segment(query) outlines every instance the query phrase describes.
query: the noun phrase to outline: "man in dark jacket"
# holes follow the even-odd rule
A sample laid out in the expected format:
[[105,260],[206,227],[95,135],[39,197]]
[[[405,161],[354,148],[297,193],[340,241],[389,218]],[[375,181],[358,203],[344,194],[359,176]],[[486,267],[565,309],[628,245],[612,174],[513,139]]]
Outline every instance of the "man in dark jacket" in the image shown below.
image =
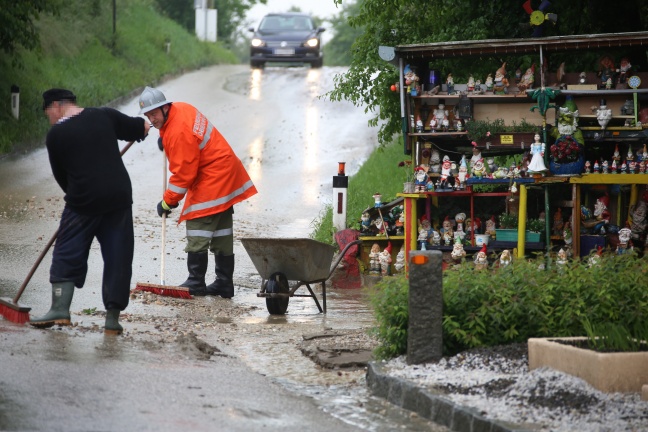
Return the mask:
[[87,261],[92,240],[96,237],[100,246],[104,264],[102,296],[106,312],[105,334],[121,334],[123,329],[118,321],[120,312],[128,306],[134,244],[134,238],[132,214],[132,191],[130,179],[121,157],[118,140],[132,141],[142,139],[147,136],[150,124],[141,118],[128,116],[112,108],[81,108],[76,103],[76,96],[69,90],[53,88],[43,93],[43,109],[52,126],[47,135],[46,144],[53,175],[65,194],[65,204],[55,244],[50,272],[50,281],[52,285],[52,306],[44,316],[30,320],[30,325],[41,328],[71,324],[69,311],[75,287],[82,288],[87,274]]

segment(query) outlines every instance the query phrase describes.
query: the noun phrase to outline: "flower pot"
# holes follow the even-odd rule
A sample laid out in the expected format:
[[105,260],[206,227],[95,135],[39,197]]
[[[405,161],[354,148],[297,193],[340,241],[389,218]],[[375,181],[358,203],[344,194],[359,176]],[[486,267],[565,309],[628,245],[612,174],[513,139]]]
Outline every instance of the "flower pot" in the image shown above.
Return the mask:
[[403,193],[414,193],[415,187],[414,183],[412,182],[404,182]]
[[578,159],[575,161],[567,163],[561,163],[555,162],[552,158],[550,161],[550,170],[554,175],[559,176],[566,176],[579,175],[584,172],[584,166],[585,162],[582,153],[581,153]]
[[475,245],[478,246],[488,245],[490,239],[490,235],[486,234],[475,234]]

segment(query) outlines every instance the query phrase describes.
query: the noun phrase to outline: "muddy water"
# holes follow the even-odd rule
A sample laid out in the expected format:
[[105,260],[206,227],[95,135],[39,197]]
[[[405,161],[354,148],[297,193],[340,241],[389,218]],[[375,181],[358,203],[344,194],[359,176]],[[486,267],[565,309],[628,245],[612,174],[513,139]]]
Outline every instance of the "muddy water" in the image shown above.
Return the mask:
[[[365,390],[364,370],[326,370],[317,365],[300,351],[305,335],[327,332],[362,336],[374,323],[363,290],[339,291],[327,289],[328,314],[320,314],[312,298],[291,298],[286,316],[269,316],[263,299],[256,296],[262,280],[239,240],[243,237],[307,238],[323,206],[332,201],[332,176],[337,175],[337,162],[346,161],[347,174],[353,175],[375,147],[376,129],[367,127],[368,115],[352,104],[328,102],[318,97],[332,88],[333,77],[344,69],[273,68],[251,71],[245,66],[219,66],[193,72],[160,85],[168,100],[189,102],[197,106],[230,142],[252,176],[260,194],[235,207],[236,296],[231,300],[208,298],[182,300],[135,294],[122,319],[127,335],[110,348],[96,340],[103,324],[101,297],[102,260],[96,243],[92,245],[86,287],[76,291],[71,311],[77,327],[63,331],[63,337],[51,338],[52,333],[37,334],[48,342],[40,346],[60,361],[77,360],[102,354],[114,353],[113,361],[127,362],[163,348],[184,358],[184,349],[194,344],[194,339],[178,342],[179,335],[195,334],[200,342],[213,346],[301,396],[312,398],[327,412],[365,430],[441,430],[430,424],[370,397]],[[12,297],[55,230],[63,207],[62,194],[52,178],[45,150],[40,149],[28,154],[0,159],[0,296]],[[177,284],[185,280],[184,225],[177,225],[174,213],[166,224],[163,243],[161,221],[154,210],[163,190],[164,167],[162,154],[157,148],[157,132],[153,130],[146,140],[133,146],[123,157],[133,183],[136,244],[132,286],[139,282]],[[20,300],[31,307],[34,317],[47,312],[50,301],[48,271],[51,255],[47,253]],[[135,98],[117,108],[130,115],[138,114]],[[371,338],[359,337],[358,344],[371,345]],[[170,353],[165,362],[177,362]],[[0,330],[9,324],[0,320]],[[321,289],[313,287],[321,300]]]

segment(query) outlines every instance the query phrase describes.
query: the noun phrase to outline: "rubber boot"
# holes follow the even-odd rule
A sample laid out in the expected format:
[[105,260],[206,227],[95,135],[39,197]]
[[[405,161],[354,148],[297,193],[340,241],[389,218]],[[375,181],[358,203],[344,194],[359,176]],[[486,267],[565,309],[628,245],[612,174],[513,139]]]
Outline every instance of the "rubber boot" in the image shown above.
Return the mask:
[[205,296],[205,275],[207,270],[208,260],[208,252],[189,252],[187,255],[187,265],[189,276],[187,280],[179,286],[189,288],[189,294],[196,296]]
[[211,284],[206,287],[206,291],[207,295],[218,296],[225,298],[230,298],[234,296],[233,272],[234,272],[234,255],[225,256],[221,255],[215,255],[215,262],[216,266],[215,270],[216,276],[216,280]]
[[118,319],[119,321],[120,310],[116,309],[111,309],[106,312],[105,327],[104,334],[111,335],[121,335],[123,332],[123,327],[119,324]]
[[73,296],[75,287],[74,282],[68,281],[64,282],[52,283],[52,304],[50,310],[42,317],[32,319],[29,321],[30,325],[40,328],[48,328],[54,325],[68,326],[71,325],[71,319],[69,311]]

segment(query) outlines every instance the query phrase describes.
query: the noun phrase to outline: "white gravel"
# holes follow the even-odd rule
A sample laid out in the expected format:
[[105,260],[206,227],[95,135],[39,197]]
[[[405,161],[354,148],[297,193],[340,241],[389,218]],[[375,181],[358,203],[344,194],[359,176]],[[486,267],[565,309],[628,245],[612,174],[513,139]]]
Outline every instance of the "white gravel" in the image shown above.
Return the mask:
[[641,394],[609,394],[598,391],[583,380],[549,368],[541,368],[529,372],[525,354],[517,356],[502,356],[494,352],[462,353],[450,358],[444,358],[436,364],[408,365],[403,356],[384,363],[390,376],[409,380],[423,387],[431,387],[447,391],[447,398],[458,404],[475,408],[486,418],[517,423],[542,431],[587,432],[630,432],[648,431],[648,401],[641,401]]

